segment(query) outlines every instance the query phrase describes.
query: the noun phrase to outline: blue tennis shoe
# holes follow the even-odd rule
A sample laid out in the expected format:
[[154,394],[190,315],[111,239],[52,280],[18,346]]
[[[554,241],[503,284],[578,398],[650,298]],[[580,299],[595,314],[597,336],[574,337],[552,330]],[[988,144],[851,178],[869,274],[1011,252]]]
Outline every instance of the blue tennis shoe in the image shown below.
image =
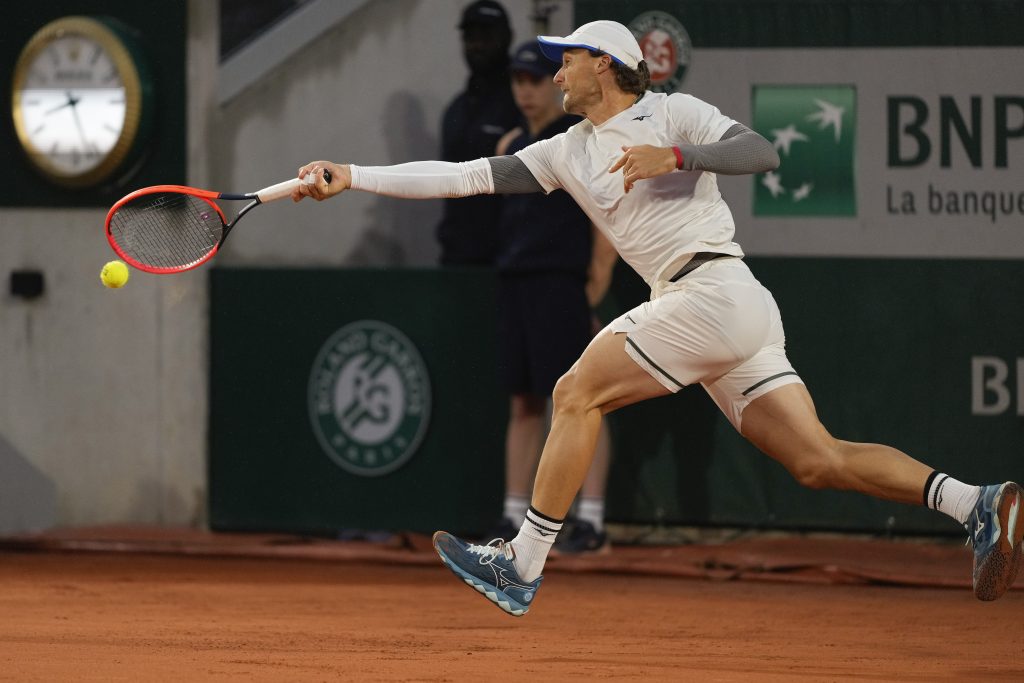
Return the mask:
[[532,582],[526,582],[521,579],[513,564],[515,553],[511,545],[500,539],[495,539],[485,545],[477,545],[462,540],[447,532],[439,531],[433,535],[433,544],[438,554],[451,571],[504,611],[514,616],[523,616],[528,610],[544,577],[539,577]]
[[966,525],[974,551],[973,585],[976,597],[981,600],[988,601],[997,599],[1014,583],[1020,567],[1024,534],[1024,493],[1018,483],[1008,482],[1001,485],[984,486]]

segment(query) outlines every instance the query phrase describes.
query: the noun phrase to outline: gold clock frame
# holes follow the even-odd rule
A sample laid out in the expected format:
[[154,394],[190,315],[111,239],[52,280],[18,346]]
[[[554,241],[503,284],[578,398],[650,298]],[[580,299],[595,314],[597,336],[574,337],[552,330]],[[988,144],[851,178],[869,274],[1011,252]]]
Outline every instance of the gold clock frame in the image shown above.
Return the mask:
[[[75,188],[94,186],[111,176],[127,160],[137,141],[143,114],[143,86],[139,68],[128,46],[115,31],[99,20],[83,16],[70,16],[57,19],[45,25],[32,36],[21,52],[15,66],[12,82],[12,118],[19,143],[33,166],[48,179],[59,185]],[[76,34],[94,41],[107,52],[119,74],[125,90],[125,121],[118,139],[101,163],[94,168],[82,173],[68,173],[55,166],[30,140],[21,113],[22,90],[27,79],[29,67],[38,55],[47,49],[53,40]]]

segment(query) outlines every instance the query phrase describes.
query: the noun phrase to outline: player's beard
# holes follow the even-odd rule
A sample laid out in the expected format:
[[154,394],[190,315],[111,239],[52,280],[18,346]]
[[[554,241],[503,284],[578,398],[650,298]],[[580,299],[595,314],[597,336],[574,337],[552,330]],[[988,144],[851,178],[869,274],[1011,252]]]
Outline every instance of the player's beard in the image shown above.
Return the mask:
[[567,113],[582,116],[586,116],[586,111],[591,105],[600,100],[600,89],[596,87],[577,86],[564,93],[562,102],[563,110]]
[[587,116],[587,111],[594,108],[594,105],[601,102],[601,87],[596,78],[591,77],[585,74],[579,74],[570,82],[566,81],[567,89],[562,91],[562,108],[566,114],[573,114],[579,116]]

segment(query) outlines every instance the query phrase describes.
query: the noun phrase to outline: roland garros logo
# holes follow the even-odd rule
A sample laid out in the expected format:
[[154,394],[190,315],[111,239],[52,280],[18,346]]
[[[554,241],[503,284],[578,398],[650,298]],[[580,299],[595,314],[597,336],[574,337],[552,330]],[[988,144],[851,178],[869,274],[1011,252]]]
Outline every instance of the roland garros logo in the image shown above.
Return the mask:
[[662,11],[650,11],[639,15],[629,23],[628,27],[637,39],[651,74],[651,89],[660,92],[676,92],[683,81],[691,57],[692,43],[684,27],[674,16]]
[[359,476],[379,476],[393,471],[405,464],[415,453],[426,431],[430,411],[431,393],[427,369],[417,349],[407,337],[391,325],[376,320],[361,320],[342,327],[325,342],[314,361],[309,383],[309,412],[314,434],[327,456],[342,469]]

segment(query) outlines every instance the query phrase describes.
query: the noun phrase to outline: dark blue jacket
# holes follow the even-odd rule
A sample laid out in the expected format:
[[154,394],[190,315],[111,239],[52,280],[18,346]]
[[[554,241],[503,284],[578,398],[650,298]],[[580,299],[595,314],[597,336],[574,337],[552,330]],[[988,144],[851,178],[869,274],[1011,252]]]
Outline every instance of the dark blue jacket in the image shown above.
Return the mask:
[[[442,157],[444,161],[459,162],[494,156],[496,146],[501,137],[519,123],[520,115],[512,97],[508,72],[504,67],[497,73],[471,76],[466,90],[455,98],[444,114],[442,132]],[[444,214],[436,232],[442,249],[441,263],[447,265],[493,265],[497,250],[498,238],[494,228],[501,210],[503,198],[497,195],[480,195],[471,197],[444,200]]]
[[[499,249],[497,263],[499,270],[506,272],[559,271],[576,273],[585,281],[591,257],[592,239],[589,219],[570,196],[561,189],[546,195],[542,193],[510,195],[505,197],[499,227]],[[512,154],[539,140],[546,139],[563,132],[579,121],[578,117],[567,115],[555,121],[533,138],[526,131],[512,141],[506,153]]]

